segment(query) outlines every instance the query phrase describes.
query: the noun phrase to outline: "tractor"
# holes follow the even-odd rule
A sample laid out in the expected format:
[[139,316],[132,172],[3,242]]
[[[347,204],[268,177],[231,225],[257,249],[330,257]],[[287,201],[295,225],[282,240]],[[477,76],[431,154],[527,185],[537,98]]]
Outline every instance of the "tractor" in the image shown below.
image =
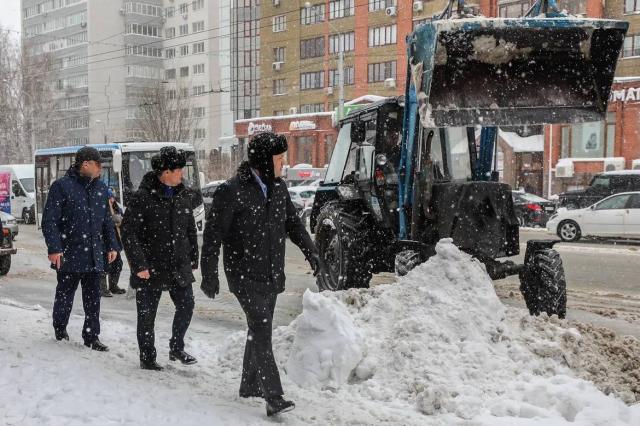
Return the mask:
[[496,162],[498,126],[511,127],[603,120],[618,58],[628,26],[625,22],[571,17],[558,10],[555,1],[538,1],[522,19],[490,19],[472,15],[462,0],[451,0],[444,12],[418,28],[407,37],[407,76],[404,96],[388,98],[352,112],[339,123],[339,133],[324,181],[317,191],[309,223],[325,267],[318,277],[319,290],[338,290],[368,287],[373,274],[392,271],[401,277],[435,254],[435,245],[442,238],[451,238],[456,246],[482,262],[492,280],[519,275],[520,287],[530,314],[566,315],[566,285],[563,263],[551,240],[527,241],[523,265],[504,259],[520,254],[519,228],[509,185],[497,181]]

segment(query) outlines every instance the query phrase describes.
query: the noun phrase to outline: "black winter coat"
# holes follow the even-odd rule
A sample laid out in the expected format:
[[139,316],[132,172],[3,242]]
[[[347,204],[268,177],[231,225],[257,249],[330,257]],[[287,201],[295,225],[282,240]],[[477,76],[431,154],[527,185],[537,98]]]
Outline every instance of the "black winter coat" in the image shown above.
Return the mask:
[[114,225],[107,204],[107,185],[98,179],[91,179],[81,176],[75,168],[71,168],[65,176],[55,181],[51,186],[43,213],[42,222],[42,230],[49,254],[63,253],[63,265],[59,271],[73,273],[100,272],[105,271],[106,264],[105,260],[106,252],[120,249],[116,238]]
[[264,293],[280,293],[284,291],[285,285],[284,263],[285,259],[285,245],[287,235],[302,251],[307,258],[317,250],[297,214],[283,179],[276,179],[269,191],[269,198],[265,197],[248,164],[244,162],[240,167],[236,176],[220,186],[213,195],[212,206],[206,218],[201,262],[203,278],[218,274],[218,261],[220,246],[224,246],[224,267],[230,291],[234,293],[245,291],[252,291]]
[[[159,180],[155,172],[149,172],[144,177],[137,192],[131,197],[121,225],[121,234],[124,248],[132,274],[131,284],[135,288],[145,285],[159,286],[168,290],[174,283],[184,287],[196,281],[191,270],[197,268],[198,254],[197,234],[190,194],[182,184],[174,188],[174,194],[171,198],[165,194],[165,187]],[[147,282],[137,277],[137,273],[148,269],[152,278]]]

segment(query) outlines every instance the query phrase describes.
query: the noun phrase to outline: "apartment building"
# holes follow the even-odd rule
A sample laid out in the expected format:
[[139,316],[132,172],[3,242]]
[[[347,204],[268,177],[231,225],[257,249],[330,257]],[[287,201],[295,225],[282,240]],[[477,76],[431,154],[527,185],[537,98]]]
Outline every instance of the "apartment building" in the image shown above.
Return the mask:
[[[161,85],[169,92],[179,90],[188,95],[192,117],[197,117],[197,125],[192,129],[191,138],[205,171],[209,154],[218,144],[220,138],[231,136],[233,131],[230,103],[230,18],[231,0],[140,0],[22,0],[23,41],[31,54],[49,54],[53,65],[46,77],[51,82],[59,108],[55,122],[47,125],[58,125],[65,135],[59,143],[83,145],[141,138],[138,122],[140,105],[146,88]],[[49,141],[37,141],[38,147],[48,146]]]
[[260,116],[261,112],[260,97],[260,66],[261,24],[260,17],[266,0],[231,0],[231,28],[230,32],[231,56],[231,109],[233,113],[233,120],[244,119]]

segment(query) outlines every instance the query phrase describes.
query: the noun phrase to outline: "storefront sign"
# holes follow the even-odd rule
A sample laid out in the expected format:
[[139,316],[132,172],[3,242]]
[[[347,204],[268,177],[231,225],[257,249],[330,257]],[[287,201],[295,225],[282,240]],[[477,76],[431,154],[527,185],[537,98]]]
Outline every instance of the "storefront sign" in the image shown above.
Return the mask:
[[621,90],[612,90],[610,97],[610,102],[614,102],[618,101],[623,102],[640,102],[640,88],[626,88]]
[[0,210],[6,213],[11,213],[11,172],[4,172],[0,174]]
[[273,130],[272,126],[270,124],[264,123],[255,123],[251,122],[248,126],[248,135],[253,135],[257,133],[268,132],[272,132]]
[[292,131],[315,130],[317,128],[316,123],[312,121],[306,120],[302,121],[293,121],[290,123],[289,130]]

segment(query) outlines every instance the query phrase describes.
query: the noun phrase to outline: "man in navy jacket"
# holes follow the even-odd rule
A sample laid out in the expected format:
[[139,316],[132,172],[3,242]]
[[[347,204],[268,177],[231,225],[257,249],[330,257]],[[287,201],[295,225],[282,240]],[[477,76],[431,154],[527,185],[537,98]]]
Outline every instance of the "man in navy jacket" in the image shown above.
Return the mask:
[[43,213],[42,228],[48,250],[48,257],[52,265],[57,271],[57,285],[53,310],[53,324],[56,340],[70,339],[66,330],[71,312],[75,293],[79,283],[82,287],[82,295],[85,318],[82,334],[85,345],[96,351],[108,351],[98,338],[100,331],[99,315],[100,309],[100,279],[105,270],[105,260],[110,263],[115,260],[119,247],[116,239],[115,230],[107,202],[108,188],[100,179],[101,171],[101,154],[94,148],[86,146],[77,151],[74,165],[67,172],[65,176],[57,180],[52,184]]

